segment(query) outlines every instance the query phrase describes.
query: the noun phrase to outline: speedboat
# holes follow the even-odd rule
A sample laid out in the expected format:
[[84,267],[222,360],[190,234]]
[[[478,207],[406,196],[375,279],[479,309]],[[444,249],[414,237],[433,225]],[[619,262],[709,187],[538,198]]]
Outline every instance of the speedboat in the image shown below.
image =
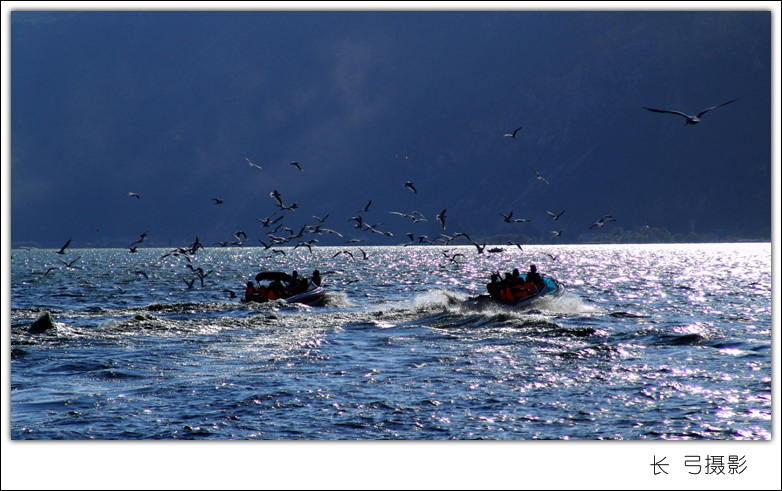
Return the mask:
[[[299,303],[311,306],[315,306],[321,303],[326,293],[325,289],[321,286],[315,285],[311,280],[307,280],[307,286],[304,291],[290,296],[286,296],[281,299],[287,303]],[[279,281],[286,291],[294,277],[284,272],[260,272],[255,277],[256,282],[267,281]],[[242,304],[259,300],[249,300],[241,299]]]
[[[489,294],[484,294],[469,298],[464,301],[464,305],[472,307],[483,308],[494,305],[506,306],[514,308],[524,308],[542,298],[557,298],[564,294],[565,290],[564,286],[555,279],[547,275],[542,275],[544,286],[535,294],[516,301],[506,301],[493,298]],[[526,275],[522,274],[521,277],[526,279]]]

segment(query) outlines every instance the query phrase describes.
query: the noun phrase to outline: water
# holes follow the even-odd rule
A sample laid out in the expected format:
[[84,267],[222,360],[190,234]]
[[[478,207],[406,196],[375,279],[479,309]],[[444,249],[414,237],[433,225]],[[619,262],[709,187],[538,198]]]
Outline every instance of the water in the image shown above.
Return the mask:
[[[771,440],[771,244],[532,246],[479,256],[473,246],[363,247],[369,258],[353,247],[354,261],[339,248],[288,249],[283,257],[258,248],[208,248],[187,259],[163,249],[115,250],[97,249],[67,250],[65,260],[80,258],[68,268],[52,250],[13,250],[11,264],[11,439],[16,440],[646,440]],[[491,270],[526,269],[530,263],[564,283],[568,292],[558,300],[544,300],[525,311],[466,309],[461,301],[484,291]],[[323,307],[277,303],[242,305],[227,290],[242,294],[244,283],[262,269],[323,273],[329,292]],[[34,335],[26,329],[42,312],[51,312],[57,331]],[[212,273],[188,286],[198,266]],[[457,264],[445,260],[445,254],[463,253]]]

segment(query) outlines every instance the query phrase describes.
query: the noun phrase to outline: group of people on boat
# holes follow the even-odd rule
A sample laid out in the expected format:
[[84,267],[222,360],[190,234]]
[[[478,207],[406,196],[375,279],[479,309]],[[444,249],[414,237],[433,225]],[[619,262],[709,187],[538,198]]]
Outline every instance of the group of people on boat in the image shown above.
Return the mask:
[[528,272],[523,276],[520,274],[518,269],[514,269],[512,273],[506,273],[502,279],[499,273],[495,273],[491,275],[491,280],[487,285],[487,291],[492,299],[505,302],[516,302],[535,295],[545,287],[542,276],[537,271],[536,265],[532,264]]
[[251,281],[247,282],[244,298],[245,302],[250,301],[264,302],[269,300],[284,299],[300,294],[306,291],[310,288],[310,283],[316,287],[320,287],[322,283],[322,279],[319,270],[314,270],[311,278],[307,278],[303,276],[299,276],[297,271],[294,270],[291,275],[291,279],[285,284],[279,279],[275,279],[266,285],[263,285],[259,280],[257,286]]

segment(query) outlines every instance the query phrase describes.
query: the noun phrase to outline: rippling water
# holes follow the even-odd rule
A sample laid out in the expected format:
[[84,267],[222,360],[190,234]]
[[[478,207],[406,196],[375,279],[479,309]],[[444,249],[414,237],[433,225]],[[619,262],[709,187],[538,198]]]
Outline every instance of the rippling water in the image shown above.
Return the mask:
[[[213,248],[197,252],[190,263],[183,257],[162,257],[168,250],[68,250],[65,260],[79,259],[67,268],[51,250],[13,250],[11,266],[11,439],[148,439],[423,440],[478,439],[767,440],[771,438],[771,244],[532,246],[479,256],[474,247],[378,247],[352,248],[355,260],[333,248],[296,249],[273,257],[261,248]],[[491,270],[527,269],[530,263],[564,283],[568,292],[556,301],[543,300],[526,310],[470,310],[461,304],[466,298],[483,292]],[[244,283],[262,269],[323,273],[329,291],[324,306],[310,307],[278,303],[243,305],[228,290],[241,294]],[[56,332],[30,334],[27,327],[45,311],[56,321]],[[195,274],[187,265],[212,272],[188,286]],[[457,252],[458,263],[445,260]]]

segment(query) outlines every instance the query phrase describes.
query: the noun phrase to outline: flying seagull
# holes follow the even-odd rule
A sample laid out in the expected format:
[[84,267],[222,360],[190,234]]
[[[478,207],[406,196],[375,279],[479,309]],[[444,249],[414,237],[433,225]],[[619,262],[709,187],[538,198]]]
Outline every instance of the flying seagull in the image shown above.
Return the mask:
[[270,198],[271,197],[276,200],[276,201],[281,208],[283,205],[283,201],[282,203],[280,192],[279,194],[278,190],[274,189],[270,194]]
[[554,220],[558,220],[561,215],[566,211],[564,210],[558,214],[555,215],[555,214],[547,210],[547,212],[553,219]]
[[255,167],[259,169],[262,169],[262,167],[258,165],[257,165],[250,161],[250,159],[245,156],[244,158],[246,159],[250,166]]
[[536,174],[538,179],[546,183],[546,184],[550,184],[547,180],[540,175],[534,168],[535,174]]
[[69,238],[67,242],[61,247],[59,251],[56,251],[56,254],[64,254],[65,249],[70,245],[72,238]]
[[503,135],[504,137],[508,137],[515,138],[518,131],[522,129],[522,127],[520,127],[516,129],[511,133],[508,133]]
[[223,200],[221,199],[215,198],[211,198],[216,202],[214,203],[218,205],[223,203]]
[[445,216],[446,210],[445,208],[440,214],[436,215],[437,220],[439,221],[444,231],[446,228],[445,222],[446,214]]
[[679,111],[655,109],[651,108],[645,107],[642,108],[652,112],[663,113],[669,113],[679,115],[685,118],[685,125],[695,124],[699,123],[702,115],[709,111],[734,102],[740,98],[737,98],[730,101],[714,106],[705,109],[699,112],[696,116],[688,115]]
[[66,267],[71,268],[75,262],[79,260],[82,257],[80,256],[75,259],[69,262],[66,261],[58,258],[62,263],[66,265]]
[[512,219],[511,221],[512,214],[513,216],[513,211],[512,211],[507,215],[500,213],[504,218],[504,221],[508,223],[527,222],[531,221],[532,220],[526,219]]
[[133,192],[129,192],[128,195],[131,196],[136,197],[137,199],[141,199],[140,198],[139,194]]
[[368,212],[369,210],[369,208],[372,202],[372,200],[370,199],[366,206],[365,205],[364,209],[358,211],[355,213],[359,213]]
[[617,221],[610,215],[604,215],[604,216],[590,226],[590,230],[596,227],[602,227],[606,222],[611,221]]
[[300,170],[301,171],[303,171],[303,169],[302,169],[297,161],[293,161],[289,164],[293,166],[294,166]]
[[403,186],[409,188],[415,194],[417,194],[417,191],[411,181],[407,181]]

